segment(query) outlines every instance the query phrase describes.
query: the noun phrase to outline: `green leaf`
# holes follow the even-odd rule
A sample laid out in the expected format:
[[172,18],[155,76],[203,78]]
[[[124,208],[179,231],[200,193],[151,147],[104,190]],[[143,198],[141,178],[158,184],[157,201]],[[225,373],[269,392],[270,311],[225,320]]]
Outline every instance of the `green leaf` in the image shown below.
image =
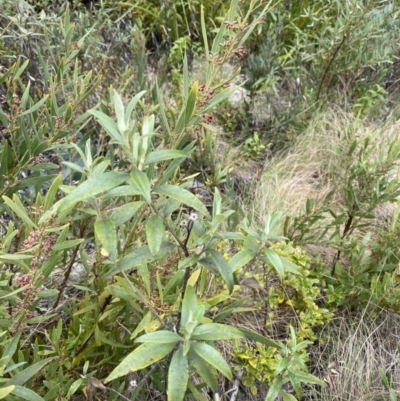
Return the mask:
[[215,392],[218,386],[217,374],[216,370],[203,359],[199,356],[193,352],[189,352],[190,363],[194,368],[207,385],[209,387]]
[[216,349],[205,343],[195,342],[191,342],[191,349],[199,356],[203,359],[209,364],[221,372],[224,376],[230,380],[232,379],[232,373],[226,361]]
[[133,169],[130,175],[133,182],[135,186],[140,192],[143,197],[148,204],[151,204],[151,188],[149,180],[146,174],[138,169],[136,168],[134,169]]
[[239,330],[235,328],[228,325],[221,324],[215,323],[209,323],[207,324],[203,324],[196,327],[191,336],[191,340],[215,341],[218,340],[226,340],[244,337],[243,333]]
[[106,277],[108,277],[130,269],[132,269],[144,263],[149,263],[156,260],[161,258],[169,254],[172,250],[176,248],[176,245],[168,242],[163,242],[160,249],[159,253],[156,255],[152,255],[148,246],[144,246],[139,248],[120,259],[117,263],[116,267],[107,273]]
[[259,334],[249,330],[241,328],[237,328],[243,335],[246,338],[253,341],[260,343],[269,347],[273,347],[278,349],[282,347],[277,343]]
[[315,376],[306,372],[296,371],[291,373],[300,381],[304,383],[310,384],[314,384],[322,386],[326,386],[326,383],[322,380]]
[[210,250],[211,257],[217,267],[220,274],[226,283],[230,294],[232,293],[234,285],[234,279],[232,270],[230,266],[223,256],[220,252],[214,250]]
[[155,346],[151,343],[144,343],[137,348],[126,357],[111,373],[105,380],[106,383],[111,381],[117,378],[122,376],[126,376],[130,372],[134,372],[145,368],[153,364],[162,359],[172,351],[175,347],[175,343],[161,344]]
[[121,98],[115,89],[113,89],[113,99],[116,117],[117,119],[117,124],[119,132],[122,134],[126,131],[127,127],[126,127],[124,110],[124,106]]
[[47,101],[48,97],[48,95],[45,95],[40,101],[35,104],[29,109],[23,112],[22,115],[25,115],[30,114],[36,111],[41,107],[42,107],[45,102]]
[[146,92],[147,91],[143,90],[135,95],[129,103],[126,109],[125,117],[128,118],[130,117],[137,104]]
[[188,125],[193,115],[193,113],[195,109],[196,101],[198,90],[198,81],[196,81],[192,86],[191,90],[190,91],[185,110],[185,126],[189,126]]
[[32,390],[23,387],[17,386],[16,385],[14,389],[11,393],[25,400],[32,401],[44,401],[44,399]]
[[283,401],[297,401],[297,399],[291,394],[290,394],[283,390],[281,390],[280,393],[281,397],[282,395]]
[[146,334],[137,338],[134,342],[145,343],[166,343],[164,344],[171,343],[176,343],[183,340],[184,339],[177,334],[173,332],[164,330],[160,330],[152,333]]
[[184,298],[182,303],[181,320],[181,326],[185,328],[190,319],[190,317],[194,312],[197,309],[198,305],[197,299],[195,293],[195,291],[193,287],[188,285],[186,288]]
[[157,187],[152,191],[160,195],[163,195],[176,200],[191,207],[196,210],[207,216],[209,216],[208,210],[201,201],[197,197],[187,190],[177,186],[169,185],[165,185]]
[[94,225],[96,241],[101,243],[103,247],[109,255],[111,261],[115,261],[117,254],[117,237],[116,228],[114,224],[110,219],[106,220],[99,220],[97,219]]
[[280,258],[275,252],[268,248],[265,248],[264,250],[266,254],[266,260],[262,257],[259,259],[265,260],[270,263],[275,269],[279,276],[282,281],[284,277],[284,270],[281,259]]
[[280,377],[275,377],[265,399],[265,401],[276,401],[277,398],[282,388],[282,378]]
[[43,369],[48,363],[54,359],[55,358],[49,358],[44,360],[43,360],[33,364],[27,368],[17,374],[10,379],[7,383],[7,385],[14,385],[19,386],[24,384],[30,379],[37,373]]
[[283,266],[284,270],[285,270],[294,274],[296,274],[304,277],[304,274],[302,270],[295,264],[286,258],[281,256],[280,255],[281,262]]
[[115,226],[118,227],[125,223],[125,222],[129,220],[136,214],[138,210],[145,202],[141,201],[137,201],[135,202],[131,202],[118,207],[116,210],[114,210],[110,217],[110,220],[114,222]]
[[168,401],[182,401],[184,398],[186,392],[189,375],[189,370],[188,361],[187,357],[183,355],[183,351],[181,346],[174,354],[172,358],[168,372]]
[[7,205],[24,223],[24,224],[32,230],[37,229],[37,227],[29,217],[26,211],[18,198],[14,195],[12,200],[6,196],[3,196],[3,200]]
[[162,242],[164,234],[164,227],[163,220],[159,216],[154,214],[147,219],[146,226],[146,236],[149,248],[152,254],[155,255],[159,252]]
[[39,222],[40,224],[47,220],[52,215],[59,211],[70,207],[75,204],[88,198],[93,197],[101,193],[106,192],[127,180],[129,176],[125,173],[121,172],[107,172],[105,173],[91,177],[76,188],[69,194],[58,202],[43,215]]
[[73,248],[79,245],[84,242],[84,239],[74,239],[76,240],[72,240],[64,241],[60,243],[56,243],[52,248],[53,251],[56,252]]
[[46,195],[44,205],[44,212],[45,212],[50,209],[50,208],[53,204],[58,191],[59,186],[62,184],[62,174],[59,174],[53,182],[50,187]]
[[233,273],[237,272],[237,271],[248,263],[255,257],[257,253],[253,250],[249,249],[242,249],[242,250],[235,254],[228,262],[229,265]]
[[202,115],[214,110],[217,105],[227,99],[232,95],[235,89],[236,88],[226,88],[213,97],[207,104],[203,110],[201,110],[200,114]]
[[3,399],[14,390],[15,386],[13,384],[12,386],[8,386],[6,387],[0,388],[0,399]]
[[178,158],[186,158],[190,155],[188,153],[180,150],[168,149],[162,149],[164,150],[160,150],[152,152],[147,156],[144,162],[144,165],[148,165],[152,163],[159,163],[157,162]]
[[291,361],[291,358],[289,357],[285,357],[283,358],[282,358],[278,365],[278,366],[275,371],[273,375],[276,376],[277,376],[283,372],[289,365]]
[[14,336],[3,352],[2,357],[2,362],[6,357],[5,365],[7,365],[9,361],[16,351],[17,349],[18,343],[22,333],[21,334],[21,331]]
[[89,110],[88,113],[89,113],[96,117],[96,118],[99,123],[108,133],[114,141],[118,143],[122,143],[123,142],[121,134],[119,133],[117,125],[114,120],[102,112],[97,110]]

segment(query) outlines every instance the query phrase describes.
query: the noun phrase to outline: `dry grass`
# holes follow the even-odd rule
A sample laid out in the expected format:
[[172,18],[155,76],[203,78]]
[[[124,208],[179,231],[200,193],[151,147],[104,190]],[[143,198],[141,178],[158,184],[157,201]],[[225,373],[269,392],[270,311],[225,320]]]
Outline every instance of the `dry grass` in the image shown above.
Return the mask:
[[310,399],[321,401],[380,401],[389,400],[389,392],[384,386],[380,377],[378,369],[380,368],[386,373],[391,373],[393,380],[393,387],[400,398],[400,355],[398,347],[400,343],[400,316],[389,313],[383,312],[374,319],[365,313],[355,317],[344,316],[331,321],[321,334],[321,339],[328,338],[325,343],[321,340],[320,344],[314,347],[311,352],[311,357],[315,365],[316,374],[325,378],[328,384],[326,388],[310,393]]
[[[334,188],[336,188],[337,203],[341,201],[341,185],[344,177],[340,173],[341,160],[337,150],[338,146],[346,152],[351,142],[356,138],[364,138],[366,134],[372,131],[377,132],[374,142],[377,152],[387,149],[391,141],[398,136],[400,124],[389,118],[384,126],[379,126],[369,122],[360,122],[352,115],[337,109],[332,109],[315,116],[304,133],[302,133],[288,150],[266,161],[261,177],[255,184],[253,201],[251,209],[260,222],[265,215],[280,210],[286,216],[297,216],[304,212],[306,200],[311,197],[317,204],[323,200],[326,194]],[[385,213],[380,217],[385,218]]]

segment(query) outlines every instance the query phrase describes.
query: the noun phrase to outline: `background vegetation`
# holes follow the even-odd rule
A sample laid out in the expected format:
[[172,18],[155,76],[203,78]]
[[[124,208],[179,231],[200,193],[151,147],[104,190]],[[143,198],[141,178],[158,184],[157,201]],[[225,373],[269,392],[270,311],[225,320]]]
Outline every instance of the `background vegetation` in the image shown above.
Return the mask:
[[0,12],[0,268],[0,399],[11,400],[268,400],[397,400],[400,396],[399,327],[400,293],[398,199],[400,192],[399,166],[398,49],[400,34],[398,1],[356,0],[240,1],[46,1],[2,0]]

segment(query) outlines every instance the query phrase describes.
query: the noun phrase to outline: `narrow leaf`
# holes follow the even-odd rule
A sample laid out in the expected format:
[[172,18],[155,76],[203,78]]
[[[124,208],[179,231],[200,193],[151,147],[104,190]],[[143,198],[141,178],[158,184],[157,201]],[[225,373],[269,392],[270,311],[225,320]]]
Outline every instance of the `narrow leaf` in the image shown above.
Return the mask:
[[194,288],[190,286],[187,286],[185,292],[184,298],[182,303],[181,322],[181,326],[185,328],[190,318],[191,312],[193,315],[193,313],[197,308],[198,304]]
[[234,279],[231,267],[220,252],[213,250],[210,251],[211,257],[217,267],[220,274],[226,283],[228,287],[229,293],[232,293],[234,285]]
[[105,173],[91,177],[76,188],[67,196],[59,201],[43,215],[39,222],[42,223],[48,219],[53,214],[59,211],[70,207],[75,204],[88,198],[93,197],[101,193],[106,192],[115,187],[116,187],[128,179],[128,175],[126,173],[118,172],[107,172]]
[[203,359],[199,356],[193,352],[189,352],[190,359],[190,363],[194,368],[207,385],[209,387],[215,392],[217,390],[218,384],[217,377],[217,373],[215,369],[211,366]]
[[280,377],[275,377],[269,390],[266,397],[265,401],[276,401],[277,398],[281,390],[282,386],[282,378]]
[[[280,258],[275,252],[268,248],[265,248],[265,252],[266,254],[267,260],[275,269],[279,276],[282,281],[284,277],[284,270],[281,259]],[[262,258],[261,258],[261,259],[265,260]]]
[[160,330],[152,333],[143,335],[139,337],[135,340],[135,342],[142,343],[176,343],[183,340],[184,339],[177,334],[173,332],[164,330]]
[[243,338],[244,334],[239,330],[235,328],[228,325],[221,324],[215,323],[209,323],[207,324],[203,324],[196,327],[191,336],[192,341],[193,340],[213,341],[220,340],[228,340],[238,338]]
[[127,128],[125,123],[124,106],[122,100],[120,96],[114,88],[113,93],[113,97],[115,112],[117,120],[117,123],[118,129],[121,135],[123,135]]
[[36,393],[33,391],[27,388],[18,386],[15,386],[14,391],[13,389],[12,394],[16,395],[16,396],[29,401],[44,401],[44,399]]
[[230,259],[228,263],[233,273],[234,273],[251,261],[256,255],[256,252],[253,250],[244,248],[237,253]]
[[30,379],[37,373],[43,369],[48,363],[54,359],[55,358],[49,358],[33,364],[19,373],[12,377],[7,383],[9,385],[14,385],[19,386],[24,384]]
[[169,185],[164,185],[156,188],[154,190],[155,193],[169,197],[189,206],[207,216],[209,216],[207,209],[201,201],[197,197],[187,190],[177,186]]
[[152,163],[159,163],[157,162],[178,158],[186,158],[189,156],[188,153],[180,150],[168,149],[162,149],[164,150],[160,150],[152,152],[147,156],[144,162],[144,166]]
[[148,204],[151,204],[151,188],[149,180],[146,174],[138,169],[136,167],[131,173],[130,175],[133,182],[136,187],[140,192],[143,197]]
[[116,258],[117,250],[117,237],[116,228],[112,220],[108,219],[106,220],[96,220],[95,225],[94,223],[95,235],[96,241],[101,243],[101,244],[108,254],[110,258],[113,262]]
[[183,350],[181,346],[174,354],[172,358],[170,366],[168,372],[168,401],[182,401],[184,398],[186,392],[189,375],[189,368],[188,361],[187,357],[183,355]]
[[280,348],[282,347],[277,343],[259,334],[249,330],[241,328],[237,329],[242,333],[244,337],[250,340],[260,343],[269,347]]
[[146,236],[149,248],[152,254],[154,255],[158,253],[160,249],[162,242],[164,234],[164,227],[162,219],[157,215],[152,215],[147,219],[146,226]]
[[193,342],[191,345],[191,349],[199,356],[203,359],[209,364],[221,372],[224,376],[230,380],[232,379],[232,373],[229,366],[225,360],[217,350],[211,346],[205,343],[197,342]]
[[15,386],[13,385],[5,387],[1,388],[0,389],[0,399],[3,399],[14,390]]
[[111,373],[105,380],[106,383],[111,381],[117,378],[122,376],[126,376],[130,372],[134,372],[143,369],[148,366],[153,364],[162,359],[172,351],[175,347],[175,343],[161,344],[155,346],[151,343],[144,343],[137,348],[126,357]]
[[142,201],[139,201],[135,202],[130,202],[118,207],[110,216],[110,220],[113,221],[115,226],[118,227],[125,223],[127,221],[131,219],[137,212],[140,207],[144,204],[146,204]]

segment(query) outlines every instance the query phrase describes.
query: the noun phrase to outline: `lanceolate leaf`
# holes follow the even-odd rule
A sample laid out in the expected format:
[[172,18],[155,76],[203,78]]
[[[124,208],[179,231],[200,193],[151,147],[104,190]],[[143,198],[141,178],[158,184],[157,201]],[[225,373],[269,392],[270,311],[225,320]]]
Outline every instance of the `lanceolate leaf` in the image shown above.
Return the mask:
[[216,370],[203,359],[192,351],[190,351],[189,354],[190,360],[190,364],[194,367],[197,372],[207,385],[209,387],[215,392],[217,390],[218,384]]
[[176,343],[183,340],[184,339],[177,334],[173,332],[165,330],[161,330],[155,332],[143,335],[139,337],[135,340],[135,342],[146,343],[150,342],[153,343]]
[[181,320],[181,326],[185,328],[190,318],[191,313],[193,314],[196,309],[197,309],[198,305],[197,299],[195,293],[195,291],[193,287],[188,285],[186,288],[184,297],[182,305]]
[[15,386],[14,391],[13,389],[12,394],[16,395],[19,399],[23,399],[29,401],[44,401],[44,399],[36,393],[33,391],[27,388],[18,386]]
[[198,91],[198,81],[196,81],[193,85],[190,91],[185,111],[185,126],[187,126],[193,114],[195,108],[197,95]]
[[158,344],[155,346],[151,343],[144,343],[137,348],[126,357],[111,373],[105,380],[106,383],[111,381],[119,377],[127,375],[130,372],[134,372],[143,369],[148,366],[153,364],[162,359],[172,351],[175,347],[175,343],[162,344]]
[[33,229],[37,229],[37,227],[34,223],[29,217],[25,209],[18,198],[14,194],[13,200],[12,200],[6,196],[3,196],[3,200],[12,211],[23,221],[25,225],[33,230]]
[[205,343],[198,342],[194,342],[190,345],[192,350],[209,364],[218,370],[226,377],[231,380],[232,378],[232,373],[226,361],[216,349]]
[[105,114],[100,111],[96,110],[87,111],[98,119],[97,120],[102,127],[106,130],[113,140],[117,142],[122,143],[122,137],[119,132],[118,129],[117,125],[114,120]]
[[117,124],[119,132],[120,132],[122,136],[127,128],[125,121],[124,106],[121,98],[115,89],[113,91],[113,97],[115,112],[117,120]]
[[282,395],[283,401],[297,401],[297,399],[291,394],[290,394],[283,390],[281,390],[280,393],[281,397]]
[[131,173],[131,178],[136,187],[141,193],[147,203],[151,204],[151,189],[149,180],[145,173],[144,173],[136,168]]
[[94,176],[85,181],[64,198],[59,201],[42,216],[39,223],[43,223],[45,221],[53,214],[63,209],[70,207],[75,204],[88,198],[93,197],[101,193],[106,192],[115,187],[116,187],[126,180],[130,177],[125,173],[119,172],[106,172],[106,173]]
[[279,276],[282,281],[284,277],[284,270],[281,259],[280,258],[276,253],[268,248],[265,248],[266,258],[260,258],[270,263],[275,269]]
[[221,340],[227,340],[237,338],[242,338],[244,337],[243,333],[239,330],[235,328],[228,325],[221,324],[215,323],[210,323],[197,326],[191,335],[191,339],[194,340],[212,341]]
[[304,383],[320,385],[321,386],[326,386],[326,383],[322,380],[315,376],[311,374],[306,372],[296,371],[297,372],[293,372],[294,376],[300,381]]
[[207,209],[201,201],[197,197],[187,190],[183,188],[177,186],[169,185],[165,185],[155,188],[154,191],[155,193],[169,197],[189,206],[207,216],[209,215]]
[[243,249],[240,251],[231,258],[228,263],[233,273],[237,271],[248,263],[256,256],[256,252],[254,250],[248,249]]
[[304,274],[298,266],[289,260],[284,257],[280,256],[281,261],[284,268],[284,270],[286,270],[292,273],[304,276]]
[[165,256],[171,252],[172,250],[176,248],[176,245],[168,242],[163,242],[160,249],[159,253],[155,255],[152,255],[148,246],[144,246],[135,250],[122,258],[117,262],[117,266],[109,272],[106,276],[107,277],[114,275],[127,270],[132,269],[144,263],[149,263]]
[[187,357],[183,355],[183,351],[181,346],[174,354],[172,358],[168,373],[168,401],[182,401],[184,398],[186,392],[189,375],[189,369]]
[[168,149],[162,149],[164,150],[160,150],[152,152],[147,156],[144,162],[144,166],[152,163],[159,163],[157,162],[178,158],[186,158],[189,156],[188,153],[180,150]]
[[22,385],[28,381],[30,379],[37,373],[42,370],[44,366],[46,366],[49,362],[53,360],[55,358],[49,358],[42,361],[33,364],[19,373],[12,377],[7,383],[7,385],[15,385],[17,386]]
[[152,254],[154,255],[158,253],[160,249],[162,242],[164,234],[164,225],[162,219],[157,215],[152,215],[147,219],[146,226],[146,235],[149,248]]
[[275,401],[277,398],[281,390],[282,386],[282,378],[280,377],[275,377],[269,390],[266,398],[265,401]]
[[117,227],[121,225],[132,218],[137,212],[140,207],[144,204],[146,204],[142,201],[139,201],[135,202],[131,202],[123,205],[119,207],[113,212],[112,213],[110,217],[110,220],[114,222],[115,226]]
[[12,386],[8,386],[6,387],[0,388],[0,399],[3,399],[14,390],[15,386],[13,384]]
[[226,283],[228,287],[229,293],[232,293],[234,285],[234,280],[232,270],[230,266],[223,256],[222,254],[217,251],[211,249],[210,253],[213,260],[219,271],[219,272]]
[[103,247],[107,252],[111,260],[113,261],[116,259],[117,243],[117,239],[116,228],[112,220],[109,219],[105,220],[96,220],[94,225],[95,233],[95,237],[98,242],[100,242]]
[[237,328],[243,335],[246,338],[253,341],[258,342],[269,347],[281,348],[281,346],[277,343],[259,334],[249,330],[241,328]]

